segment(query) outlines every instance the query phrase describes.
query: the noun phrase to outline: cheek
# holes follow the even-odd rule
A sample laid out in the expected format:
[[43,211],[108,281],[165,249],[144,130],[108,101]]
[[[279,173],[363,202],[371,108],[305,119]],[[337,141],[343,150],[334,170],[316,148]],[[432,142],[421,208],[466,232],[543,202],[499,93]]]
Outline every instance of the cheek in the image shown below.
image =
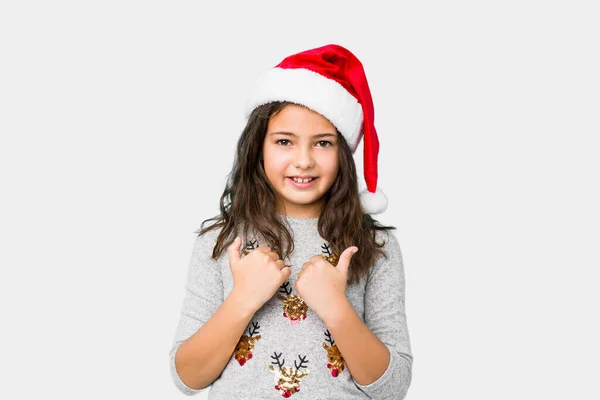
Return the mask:
[[335,178],[339,169],[339,163],[337,153],[333,154],[330,154],[326,156],[325,156],[320,160],[320,164],[323,170],[324,171],[325,171],[330,175],[332,175],[332,178]]
[[280,175],[284,173],[287,165],[286,159],[285,155],[280,152],[274,152],[267,150],[264,153],[264,159],[263,163],[265,171],[268,177],[273,177],[276,175]]

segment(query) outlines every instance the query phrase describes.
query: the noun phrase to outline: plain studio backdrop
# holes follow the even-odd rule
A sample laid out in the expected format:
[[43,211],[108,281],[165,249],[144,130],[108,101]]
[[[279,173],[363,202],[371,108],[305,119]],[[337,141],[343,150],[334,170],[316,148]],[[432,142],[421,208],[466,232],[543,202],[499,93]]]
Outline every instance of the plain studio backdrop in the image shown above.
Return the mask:
[[363,61],[372,91],[381,146],[379,184],[389,197],[389,209],[376,219],[395,226],[405,260],[407,317],[414,356],[413,378],[407,399],[598,399],[598,346],[599,193],[600,72],[599,14],[592,1],[425,1],[380,5],[363,2],[260,2],[218,3],[150,1],[55,2],[5,1],[0,6],[0,213],[1,398],[183,399],[170,379],[168,357],[179,316],[194,233],[203,220],[215,215],[243,122],[244,97],[254,78],[289,54],[334,42],[349,48]]

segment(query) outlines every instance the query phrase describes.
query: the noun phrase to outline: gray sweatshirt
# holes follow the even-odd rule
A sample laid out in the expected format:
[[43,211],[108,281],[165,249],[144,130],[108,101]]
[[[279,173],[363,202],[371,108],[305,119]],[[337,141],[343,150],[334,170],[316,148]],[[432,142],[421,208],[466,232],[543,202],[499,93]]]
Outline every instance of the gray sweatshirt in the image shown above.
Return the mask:
[[[285,262],[293,270],[287,281],[283,283],[275,295],[255,313],[220,377],[207,388],[200,390],[191,389],[181,381],[175,366],[175,354],[181,343],[195,333],[216,311],[234,287],[226,250],[216,261],[210,258],[218,232],[210,231],[196,239],[189,264],[185,294],[180,319],[170,353],[170,368],[175,385],[186,395],[194,395],[209,389],[208,399],[275,399],[292,397],[297,400],[306,399],[403,399],[410,385],[413,359],[410,344],[404,300],[405,280],[400,245],[392,232],[378,232],[378,242],[384,241],[387,258],[381,257],[359,283],[347,286],[346,295],[357,314],[377,337],[389,348],[390,363],[382,376],[370,385],[361,385],[354,381],[331,335],[323,322],[295,293],[294,283],[303,263],[313,256],[323,254],[334,266],[336,255],[332,255],[327,241],[320,236],[318,230],[318,219],[304,219],[285,217],[288,221],[294,241],[294,251]],[[257,236],[243,238],[242,254],[266,243]]]

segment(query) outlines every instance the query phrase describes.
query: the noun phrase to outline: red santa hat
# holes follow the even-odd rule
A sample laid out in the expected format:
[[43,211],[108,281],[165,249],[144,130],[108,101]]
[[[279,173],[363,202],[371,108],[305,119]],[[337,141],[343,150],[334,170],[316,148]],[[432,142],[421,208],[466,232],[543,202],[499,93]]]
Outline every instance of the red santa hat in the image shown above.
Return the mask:
[[360,192],[361,202],[366,213],[373,214],[382,213],[387,207],[387,197],[377,186],[377,167],[379,143],[374,123],[374,106],[363,66],[357,57],[342,46],[331,44],[325,46],[304,51],[287,57],[272,69],[259,76],[249,93],[246,104],[245,113],[247,119],[256,107],[273,101],[287,101],[304,106],[326,117],[341,133],[354,154],[362,138],[364,137],[364,177],[367,189]]

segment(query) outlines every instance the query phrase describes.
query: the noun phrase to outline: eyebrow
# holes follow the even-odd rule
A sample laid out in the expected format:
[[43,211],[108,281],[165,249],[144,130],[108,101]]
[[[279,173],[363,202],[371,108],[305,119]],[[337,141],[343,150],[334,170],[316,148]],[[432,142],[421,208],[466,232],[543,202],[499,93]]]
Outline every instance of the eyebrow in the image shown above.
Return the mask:
[[[272,132],[268,135],[270,136],[275,135],[282,135],[286,136],[297,137],[297,135],[291,132],[282,131],[278,131],[276,132]],[[335,138],[338,136],[336,134],[328,133],[320,133],[312,136],[312,138],[324,138],[328,137]]]

